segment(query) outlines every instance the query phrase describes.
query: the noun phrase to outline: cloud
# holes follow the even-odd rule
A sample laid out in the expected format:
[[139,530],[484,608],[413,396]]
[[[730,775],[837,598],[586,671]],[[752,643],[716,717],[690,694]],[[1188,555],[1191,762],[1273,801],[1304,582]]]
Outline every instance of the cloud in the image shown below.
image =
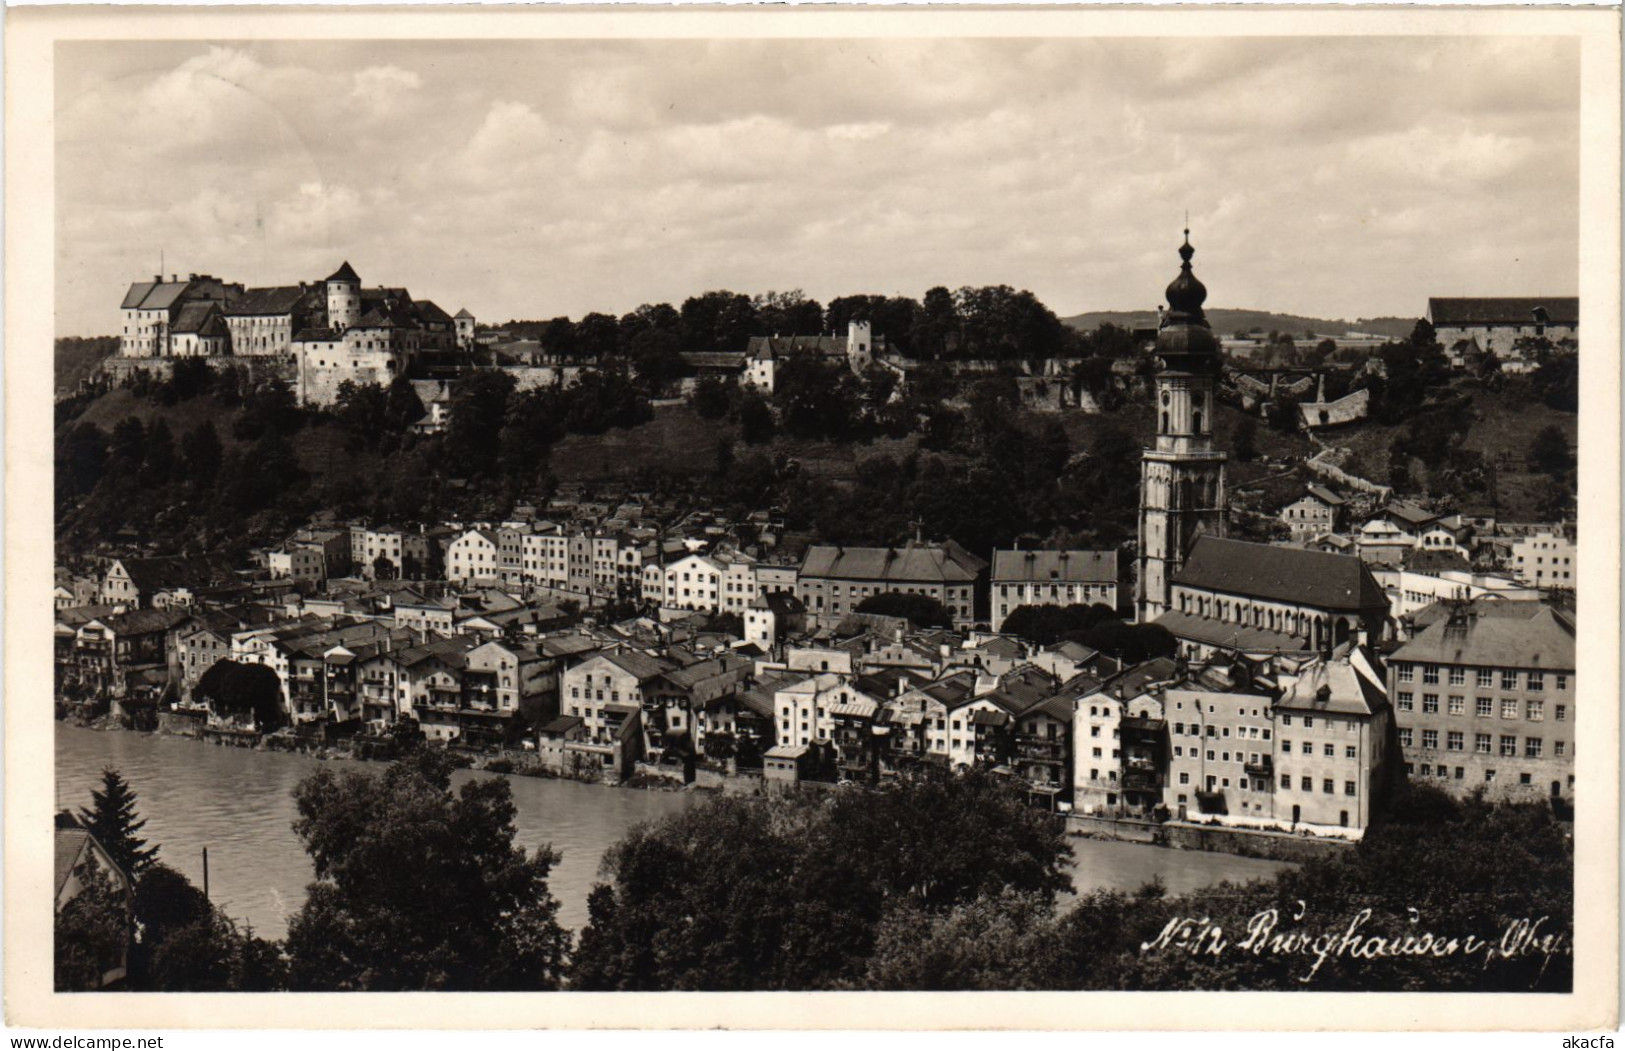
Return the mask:
[[210,45],[101,42],[64,49],[57,118],[61,323],[65,332],[107,331],[125,283],[154,267],[160,246],[183,266],[262,284],[313,279],[347,256],[376,280],[497,318],[624,310],[715,288],[801,287],[822,299],[863,289],[918,295],[933,284],[1006,283],[1031,289],[1059,311],[1153,306],[1174,270],[1179,227],[1188,208],[1212,302],[1339,316],[1419,312],[1427,295],[1571,290],[1577,278],[1578,71],[1573,42],[1542,38],[924,39],[401,42],[392,44],[387,65],[366,41]]

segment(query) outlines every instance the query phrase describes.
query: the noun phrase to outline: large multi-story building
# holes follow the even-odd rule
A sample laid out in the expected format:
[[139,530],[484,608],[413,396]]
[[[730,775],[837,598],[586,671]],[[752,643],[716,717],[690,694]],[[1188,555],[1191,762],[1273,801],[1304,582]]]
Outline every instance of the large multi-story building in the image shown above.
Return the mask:
[[1481,599],[1438,604],[1417,615],[1417,634],[1389,657],[1388,669],[1400,750],[1408,775],[1463,794],[1481,786],[1492,796],[1570,797],[1573,790],[1573,760],[1576,743],[1575,620],[1565,611],[1538,601]]
[[1212,437],[1217,377],[1222,363],[1218,343],[1202,310],[1208,291],[1194,276],[1190,262],[1194,253],[1187,232],[1180,250],[1181,272],[1167,288],[1168,309],[1158,329],[1155,353],[1162,365],[1156,377],[1157,421],[1155,446],[1143,453],[1140,491],[1138,617],[1141,622],[1150,622],[1171,609],[1171,585],[1197,535],[1224,536],[1226,528],[1225,453],[1215,450]]
[[1535,587],[1573,590],[1576,586],[1575,542],[1565,529],[1540,531],[1517,539],[1512,546],[1512,568],[1519,581]]
[[998,632],[1011,612],[1022,606],[1058,606],[1103,604],[1115,610],[1118,606],[1122,576],[1118,554],[1115,550],[1026,551],[1022,550],[995,550],[990,580],[991,630]]
[[1432,298],[1428,299],[1427,316],[1435,331],[1435,337],[1448,353],[1459,343],[1471,343],[1501,359],[1515,357],[1517,341],[1524,338],[1545,338],[1555,344],[1578,339],[1579,301],[1577,297],[1514,297]]
[[865,598],[884,593],[922,594],[937,599],[951,614],[957,627],[974,624],[979,590],[989,564],[951,540],[941,544],[910,543],[900,548],[847,548],[819,545],[808,548],[798,575],[799,595],[809,617],[825,623],[834,623],[854,612]]

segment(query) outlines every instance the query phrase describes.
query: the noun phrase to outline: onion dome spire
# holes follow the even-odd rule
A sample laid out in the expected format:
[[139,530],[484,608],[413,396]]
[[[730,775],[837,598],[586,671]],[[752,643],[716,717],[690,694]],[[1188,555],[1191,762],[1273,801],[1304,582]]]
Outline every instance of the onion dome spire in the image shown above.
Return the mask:
[[1191,320],[1204,320],[1203,305],[1207,296],[1207,289],[1193,274],[1191,262],[1195,250],[1189,242],[1189,228],[1184,230],[1185,239],[1178,251],[1182,260],[1181,272],[1166,289],[1166,294],[1170,315],[1182,315]]

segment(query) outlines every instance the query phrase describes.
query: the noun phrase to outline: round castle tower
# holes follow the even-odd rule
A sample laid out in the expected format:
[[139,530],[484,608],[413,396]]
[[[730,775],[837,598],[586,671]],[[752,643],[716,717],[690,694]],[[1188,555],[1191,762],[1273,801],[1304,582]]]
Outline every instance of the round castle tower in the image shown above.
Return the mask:
[[341,333],[356,323],[360,316],[361,296],[361,280],[346,260],[336,272],[326,279],[328,327]]

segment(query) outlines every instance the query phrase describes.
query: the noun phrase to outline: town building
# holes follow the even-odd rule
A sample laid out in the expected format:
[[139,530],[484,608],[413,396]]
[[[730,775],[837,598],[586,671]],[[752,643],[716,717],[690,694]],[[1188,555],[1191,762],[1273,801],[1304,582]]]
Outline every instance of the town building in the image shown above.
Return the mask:
[[1161,364],[1156,377],[1157,422],[1155,446],[1142,455],[1138,548],[1138,620],[1151,622],[1172,608],[1172,584],[1198,534],[1224,537],[1227,519],[1225,480],[1226,455],[1214,448],[1212,434],[1217,379],[1222,363],[1218,343],[1202,310],[1208,292],[1192,271],[1193,248],[1188,241],[1189,230],[1180,249],[1181,272],[1166,289],[1168,308],[1158,329],[1155,353]]
[[1577,584],[1574,539],[1566,529],[1546,529],[1516,539],[1513,544],[1511,568],[1519,581],[1535,587],[1574,590]]
[[821,545],[809,546],[799,571],[797,585],[809,618],[820,624],[835,624],[859,606],[865,598],[887,593],[921,594],[937,599],[950,612],[957,627],[974,624],[978,594],[985,580],[988,563],[951,540],[940,544],[912,542],[901,548],[849,548]]
[[1569,613],[1539,601],[1481,599],[1437,604],[1417,616],[1417,633],[1388,658],[1389,685],[1402,760],[1408,775],[1462,795],[1482,787],[1491,797],[1536,799],[1549,796],[1573,799],[1573,758],[1576,746],[1575,621]]
[[1347,504],[1346,499],[1333,490],[1317,483],[1309,483],[1303,496],[1285,507],[1280,514],[1280,520],[1289,528],[1293,542],[1307,542],[1327,534],[1335,533],[1341,528],[1343,512]]
[[1115,550],[1092,551],[1086,550],[1051,551],[995,550],[990,578],[991,631],[998,632],[1009,614],[1022,606],[1104,605],[1117,610],[1126,567]]

